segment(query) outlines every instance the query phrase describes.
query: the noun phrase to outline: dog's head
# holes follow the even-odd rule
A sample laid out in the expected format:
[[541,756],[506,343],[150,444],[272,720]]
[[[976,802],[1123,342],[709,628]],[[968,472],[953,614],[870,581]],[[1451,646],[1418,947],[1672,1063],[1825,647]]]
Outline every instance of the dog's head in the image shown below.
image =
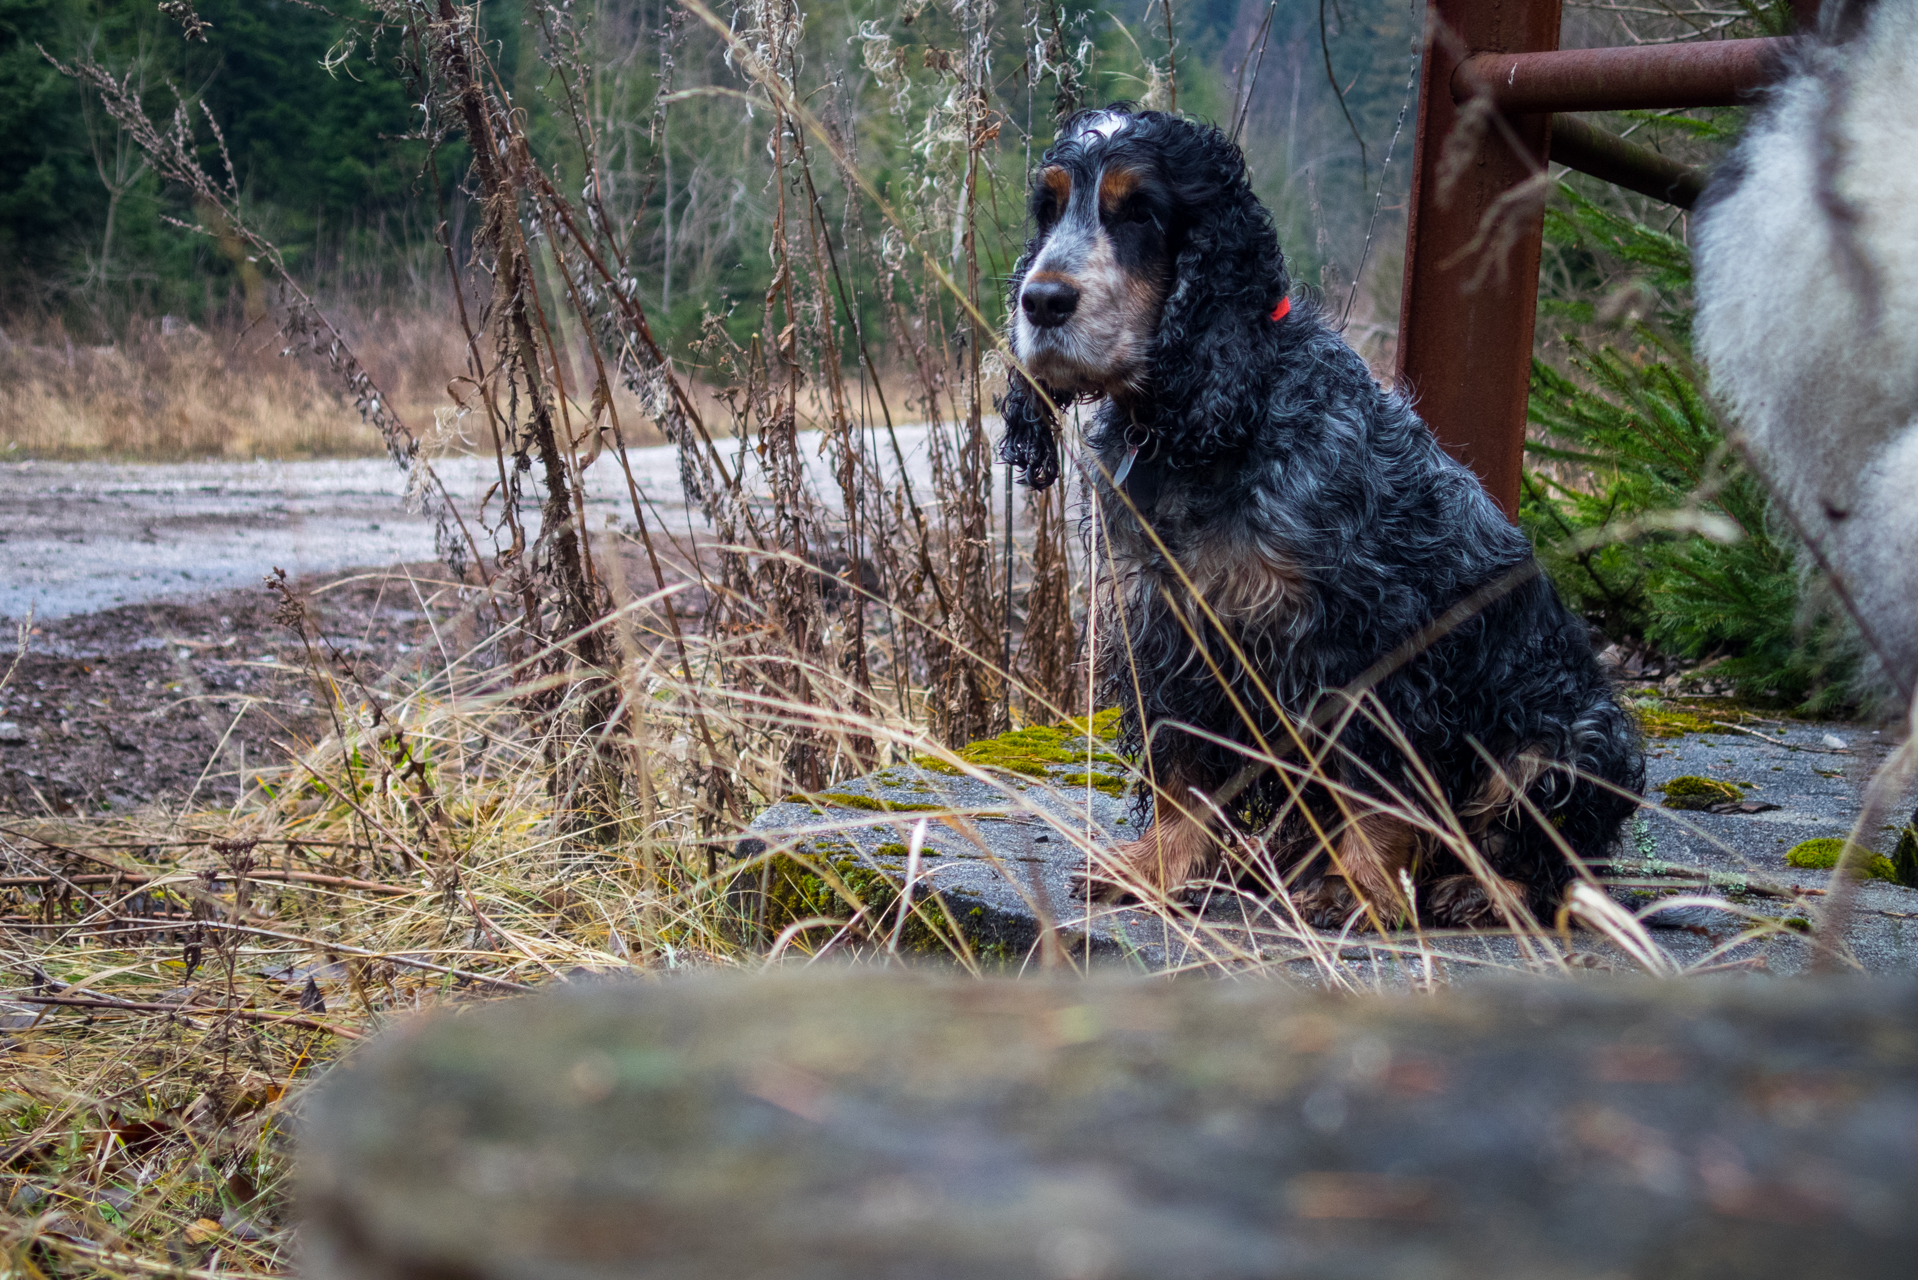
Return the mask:
[[1042,489],[1058,475],[1055,423],[1046,403],[1106,395],[1154,402],[1164,409],[1210,399],[1200,412],[1224,412],[1224,404],[1205,383],[1235,378],[1232,330],[1264,324],[1289,286],[1270,217],[1249,188],[1241,151],[1218,130],[1156,112],[1134,112],[1115,106],[1068,119],[1033,179],[1030,202],[1034,233],[1014,274],[1009,297],[1011,349],[1047,396],[1016,372],[1000,407],[1007,427],[1001,456],[1023,470],[1028,484]]

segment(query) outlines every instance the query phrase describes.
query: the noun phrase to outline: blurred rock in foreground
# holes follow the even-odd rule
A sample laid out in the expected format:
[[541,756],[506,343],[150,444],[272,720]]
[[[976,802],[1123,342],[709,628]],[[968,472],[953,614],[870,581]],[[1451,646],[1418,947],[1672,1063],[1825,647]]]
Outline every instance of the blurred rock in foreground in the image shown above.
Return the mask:
[[1002,982],[840,974],[587,987],[411,1023],[357,1054],[317,1092],[302,1139],[305,1274],[310,1277],[665,1277],[718,1280],[892,1277],[1349,1277],[1353,1280],[1911,1276],[1918,1251],[1918,985],[1876,983],[1495,984],[1425,996],[1331,998],[1258,982]]

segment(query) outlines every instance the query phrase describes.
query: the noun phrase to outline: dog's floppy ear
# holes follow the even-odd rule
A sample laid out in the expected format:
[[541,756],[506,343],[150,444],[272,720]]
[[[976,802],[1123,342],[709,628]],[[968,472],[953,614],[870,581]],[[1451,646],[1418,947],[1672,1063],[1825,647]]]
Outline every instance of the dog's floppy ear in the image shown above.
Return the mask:
[[1052,485],[1059,475],[1059,455],[1056,417],[1039,389],[1015,369],[1010,373],[1007,390],[997,406],[1004,422],[1004,432],[999,448],[1000,459],[1018,469],[1024,483],[1038,491]]
[[1161,314],[1152,372],[1153,399],[1165,420],[1157,428],[1202,451],[1233,446],[1252,421],[1244,406],[1262,392],[1250,375],[1269,364],[1262,356],[1274,339],[1273,308],[1286,297],[1290,283],[1271,217],[1251,189],[1240,150],[1217,129],[1167,120],[1163,167],[1170,176],[1180,223],[1174,230],[1174,276]]
[[[999,447],[999,459],[1017,469],[1024,484],[1037,491],[1049,487],[1059,476],[1059,454],[1056,416],[1052,409],[1059,402],[1056,396],[1049,398],[1017,368],[1009,370],[1007,390],[996,404],[1005,428]],[[1023,284],[1044,237],[1036,233],[1027,243],[1011,275],[1006,302],[1008,318],[1015,312]]]

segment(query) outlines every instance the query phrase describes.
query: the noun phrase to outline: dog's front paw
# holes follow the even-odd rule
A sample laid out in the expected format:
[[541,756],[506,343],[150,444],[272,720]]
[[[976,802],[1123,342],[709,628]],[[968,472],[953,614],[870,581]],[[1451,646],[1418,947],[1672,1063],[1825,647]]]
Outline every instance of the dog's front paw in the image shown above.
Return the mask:
[[1188,903],[1193,900],[1200,886],[1193,883],[1182,884],[1170,890],[1164,890],[1138,883],[1133,877],[1095,870],[1073,874],[1069,882],[1069,888],[1074,897],[1108,905],[1139,905],[1150,901]]
[[[1438,927],[1473,929],[1500,929],[1510,927],[1513,922],[1495,899],[1490,886],[1473,876],[1460,874],[1439,879],[1423,896],[1424,913]],[[1524,887],[1506,879],[1502,882],[1508,907],[1513,907],[1519,927],[1536,927],[1525,904],[1528,896]]]
[[1293,893],[1293,903],[1305,923],[1314,928],[1335,931],[1342,929],[1360,905],[1359,899],[1343,876],[1326,875],[1316,884]]
[[1317,884],[1293,893],[1293,901],[1304,921],[1314,928],[1336,932],[1344,930],[1358,914],[1367,927],[1398,928],[1406,922],[1408,915],[1404,902],[1395,898],[1384,902],[1375,897],[1370,898],[1357,892],[1343,875],[1327,874]]
[[1117,879],[1109,873],[1095,870],[1075,873],[1070,878],[1068,884],[1069,891],[1075,900],[1089,900],[1093,902],[1111,905],[1131,904],[1139,902],[1138,896],[1131,886]]

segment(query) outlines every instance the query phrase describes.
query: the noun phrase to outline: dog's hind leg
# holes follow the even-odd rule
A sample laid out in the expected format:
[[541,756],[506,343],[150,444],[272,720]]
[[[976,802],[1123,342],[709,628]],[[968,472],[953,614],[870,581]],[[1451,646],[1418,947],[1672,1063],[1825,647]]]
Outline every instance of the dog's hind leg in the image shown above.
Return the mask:
[[1628,720],[1608,695],[1579,715],[1570,728],[1578,751],[1553,756],[1537,744],[1515,754],[1484,780],[1473,799],[1456,810],[1488,867],[1524,907],[1513,922],[1497,904],[1490,885],[1471,875],[1449,875],[1421,893],[1421,910],[1438,926],[1470,928],[1527,927],[1554,919],[1578,863],[1604,862],[1615,849],[1623,823],[1637,807],[1644,783],[1642,755]]
[[[1511,869],[1514,835],[1532,822],[1520,801],[1557,767],[1546,748],[1534,743],[1510,755],[1485,773],[1471,797],[1457,804],[1453,812],[1487,864]],[[1440,928],[1482,929],[1531,924],[1528,905],[1535,896],[1531,887],[1494,872],[1490,872],[1500,889],[1473,873],[1442,876],[1421,891],[1419,905],[1421,916]],[[1536,798],[1549,803],[1549,789]],[[1526,868],[1538,874],[1538,865]]]

